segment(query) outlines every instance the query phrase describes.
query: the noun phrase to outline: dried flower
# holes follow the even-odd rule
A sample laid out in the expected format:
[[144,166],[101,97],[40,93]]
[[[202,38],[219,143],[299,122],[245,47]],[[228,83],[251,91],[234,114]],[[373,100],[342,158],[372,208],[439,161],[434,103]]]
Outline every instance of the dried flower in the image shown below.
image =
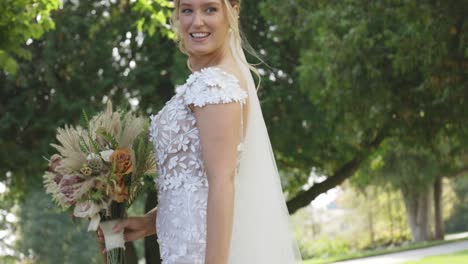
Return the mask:
[[122,180],[123,176],[127,174],[132,172],[133,168],[132,164],[131,153],[130,149],[126,148],[122,148],[124,149],[118,149],[114,151],[110,157],[110,161],[114,164],[115,164],[115,168],[113,172],[117,177],[119,181]]
[[62,201],[66,203],[72,204],[84,194],[90,190],[94,184],[94,179],[88,180],[81,175],[77,174],[71,175],[64,175],[62,179],[59,184],[59,196]]
[[62,158],[60,155],[56,154],[53,154],[49,161],[48,167],[48,171],[52,173],[54,175],[53,180],[56,184],[60,184],[59,183],[63,177],[63,175],[59,172],[57,170],[61,165]]
[[76,203],[74,210],[73,215],[81,218],[92,217],[96,214],[102,209],[101,206],[91,201],[86,201],[84,202],[80,202]]
[[56,154],[52,155],[52,156],[49,161],[48,168],[49,171],[56,173],[57,168],[61,165],[62,157],[60,155]]
[[85,176],[90,176],[92,174],[93,170],[89,167],[87,165],[83,165],[83,166],[80,170],[81,173]]
[[102,162],[102,161],[101,157],[97,156],[91,159],[88,159],[88,166],[92,171],[93,174],[97,174],[104,169],[104,165]]
[[[114,111],[109,101],[106,111],[99,113],[90,119],[85,115],[86,128],[67,126],[57,129],[57,136],[58,144],[51,144],[59,151],[49,160],[48,169],[43,176],[46,192],[52,194],[52,198],[64,209],[73,208],[73,217],[91,217],[91,223],[87,230],[94,230],[97,226],[97,217],[101,212],[107,217],[121,217],[121,212],[115,212],[111,205],[115,202],[122,203],[138,193],[136,188],[130,188],[127,184],[130,180],[125,177],[135,177],[130,181],[139,180],[149,171],[153,172],[155,161],[151,149],[141,139],[147,138],[148,120],[144,117],[138,117],[130,112]],[[142,145],[149,148],[141,148]]]
[[63,177],[63,175],[56,173],[53,179],[53,181],[57,184],[59,184],[61,180]]
[[126,186],[123,179],[122,179],[118,181],[117,185],[115,185],[113,190],[111,191],[110,198],[115,201],[121,203],[127,199],[128,199],[129,194],[128,190],[128,186]]
[[102,158],[105,162],[110,162],[110,156],[113,154],[114,150],[106,150],[101,152],[100,153],[100,154]]
[[98,180],[96,180],[95,185],[94,187],[98,190],[102,191],[105,190],[107,185],[102,181]]

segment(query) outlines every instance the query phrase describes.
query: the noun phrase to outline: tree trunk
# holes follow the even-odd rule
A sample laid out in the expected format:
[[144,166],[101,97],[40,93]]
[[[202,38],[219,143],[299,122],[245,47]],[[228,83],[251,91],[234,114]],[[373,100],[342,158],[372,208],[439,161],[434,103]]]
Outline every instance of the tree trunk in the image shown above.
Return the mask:
[[[160,256],[159,245],[157,241],[157,235],[153,235],[151,236],[145,237],[144,242],[145,256],[146,264],[161,264],[161,260]],[[145,204],[145,212],[147,212],[153,209],[153,208],[157,206],[157,192],[154,190],[150,190],[152,191],[147,192],[147,196]]]
[[390,235],[392,243],[395,239],[394,230],[394,222],[392,208],[392,201],[391,192],[388,190],[386,190],[387,198],[387,208],[390,225]]
[[[401,218],[397,212],[397,216],[398,218],[396,219],[397,223],[398,232],[397,241],[401,241],[404,236],[404,231],[405,233],[406,229],[404,226],[404,219]],[[399,212],[401,211],[401,204],[398,202],[395,203],[396,211]]]
[[374,221],[373,212],[373,206],[372,206],[374,201],[373,200],[374,197],[368,197],[371,195],[368,193],[366,193],[366,198],[368,206],[368,213],[367,217],[368,219],[368,223],[370,239],[373,248],[375,248],[376,247],[375,238]]
[[444,222],[443,223],[442,201],[442,193],[443,189],[442,184],[442,177],[438,177],[435,181],[434,186],[434,208],[435,237],[436,240],[443,240],[445,235]]
[[420,189],[414,186],[410,186],[402,189],[402,193],[406,209],[407,219],[410,229],[412,237],[413,242],[419,242],[426,241],[430,240],[430,209],[431,193],[430,188]]

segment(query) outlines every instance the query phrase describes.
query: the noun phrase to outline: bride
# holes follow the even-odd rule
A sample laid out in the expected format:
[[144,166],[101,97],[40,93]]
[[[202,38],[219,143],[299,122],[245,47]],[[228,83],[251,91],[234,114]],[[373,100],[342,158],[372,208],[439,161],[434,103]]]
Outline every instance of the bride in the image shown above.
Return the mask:
[[175,7],[172,22],[178,37],[180,50],[188,56],[187,66],[192,71],[185,84],[176,88],[176,93],[156,115],[151,116],[150,138],[154,146],[159,175],[156,180],[158,192],[158,206],[144,216],[130,217],[119,222],[114,228],[115,233],[123,229],[127,242],[157,233],[163,264],[284,264],[301,263],[301,257],[289,226],[288,214],[274,158],[251,72],[257,70],[247,62],[242,47],[243,43],[239,26],[240,0],[174,0]]

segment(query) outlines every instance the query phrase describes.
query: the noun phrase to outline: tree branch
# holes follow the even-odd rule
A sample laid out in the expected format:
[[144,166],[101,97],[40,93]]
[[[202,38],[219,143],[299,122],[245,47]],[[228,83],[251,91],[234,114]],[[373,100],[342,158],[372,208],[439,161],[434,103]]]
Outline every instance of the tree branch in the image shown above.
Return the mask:
[[339,168],[334,174],[321,183],[315,184],[310,188],[308,190],[299,192],[298,194],[287,202],[287,206],[290,214],[294,213],[301,208],[308,205],[319,195],[341,184],[343,181],[352,176],[366,158],[376,150],[377,148],[387,136],[386,133],[386,127],[384,126],[379,132],[373,141],[367,144],[363,144],[362,149],[366,152],[361,152],[352,159]]
[[446,175],[442,176],[444,177],[449,178],[454,178],[459,177],[467,173],[468,173],[468,166],[452,171]]

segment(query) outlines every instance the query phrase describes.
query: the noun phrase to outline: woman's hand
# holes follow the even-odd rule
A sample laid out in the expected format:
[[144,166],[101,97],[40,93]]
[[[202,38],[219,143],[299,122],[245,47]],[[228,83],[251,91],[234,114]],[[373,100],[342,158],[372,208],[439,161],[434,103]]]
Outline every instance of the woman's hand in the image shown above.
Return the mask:
[[[115,232],[120,232],[118,231],[124,230],[124,241],[132,241],[144,238],[144,237],[152,235],[156,233],[155,223],[156,217],[156,208],[143,216],[129,217],[120,221],[111,229]],[[101,229],[98,227],[98,237],[99,241],[104,241],[104,237]]]

